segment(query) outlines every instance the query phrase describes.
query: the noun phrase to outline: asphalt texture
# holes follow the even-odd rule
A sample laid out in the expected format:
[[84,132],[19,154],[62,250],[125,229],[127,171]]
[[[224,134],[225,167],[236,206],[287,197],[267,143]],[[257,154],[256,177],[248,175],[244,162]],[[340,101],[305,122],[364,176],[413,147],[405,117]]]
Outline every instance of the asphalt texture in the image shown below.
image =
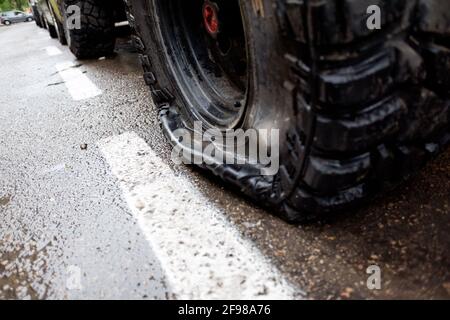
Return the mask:
[[[70,52],[33,23],[23,23],[0,29],[0,299],[157,299],[204,298],[376,299],[395,298],[450,299],[450,151],[445,152],[398,189],[355,212],[340,215],[328,221],[304,225],[290,225],[249,201],[210,175],[192,167],[174,165],[170,160],[171,149],[162,134],[148,88],[144,84],[137,57],[127,39],[120,39],[115,57],[88,61],[76,61]],[[367,285],[367,268],[376,265],[381,270],[381,290],[370,290]],[[78,97],[69,91],[79,82],[92,84],[86,97]]]

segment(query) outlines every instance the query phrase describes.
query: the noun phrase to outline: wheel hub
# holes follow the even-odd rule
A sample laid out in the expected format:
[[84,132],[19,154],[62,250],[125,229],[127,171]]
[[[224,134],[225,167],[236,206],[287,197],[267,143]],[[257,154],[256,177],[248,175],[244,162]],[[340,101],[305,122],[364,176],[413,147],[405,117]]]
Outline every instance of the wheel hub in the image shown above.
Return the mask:
[[205,1],[202,11],[203,11],[203,18],[205,27],[209,35],[210,35],[215,38],[219,32],[220,28],[219,17],[218,13],[219,9],[217,4],[209,1]]
[[239,0],[166,0],[157,1],[161,19],[160,25],[165,27],[161,29],[162,39],[166,47],[170,48],[169,52],[178,54],[169,54],[167,58],[174,80],[180,87],[184,97],[185,110],[192,120],[200,120],[208,128],[216,128],[225,129],[232,128],[240,124],[246,111],[248,75],[247,68],[247,48],[244,27]]

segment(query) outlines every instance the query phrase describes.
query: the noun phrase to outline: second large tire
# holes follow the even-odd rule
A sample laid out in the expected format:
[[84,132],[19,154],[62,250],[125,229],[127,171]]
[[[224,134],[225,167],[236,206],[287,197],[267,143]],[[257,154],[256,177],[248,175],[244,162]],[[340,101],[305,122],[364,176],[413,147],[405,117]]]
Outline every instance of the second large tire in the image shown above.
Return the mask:
[[[62,0],[61,9],[62,14],[66,40],[71,52],[79,59],[88,59],[111,55],[114,51],[115,45],[115,18],[113,1],[103,0]],[[76,28],[70,25],[70,15],[76,12],[68,12],[71,6],[77,6],[80,11],[80,27]]]
[[57,39],[58,37],[58,33],[55,26],[51,24],[45,19],[44,18],[44,23],[45,29],[47,29],[51,38],[53,39]]
[[61,45],[66,45],[67,43],[65,32],[63,25],[56,15],[55,11],[50,2],[49,1],[48,5],[51,17],[52,17],[53,22],[54,32]]

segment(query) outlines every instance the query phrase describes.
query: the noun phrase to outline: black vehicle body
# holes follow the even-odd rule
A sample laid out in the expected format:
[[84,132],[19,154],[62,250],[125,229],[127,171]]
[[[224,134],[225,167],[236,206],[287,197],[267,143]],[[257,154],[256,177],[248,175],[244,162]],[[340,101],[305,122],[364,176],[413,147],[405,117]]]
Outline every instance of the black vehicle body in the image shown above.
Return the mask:
[[[223,133],[232,130],[254,130],[279,129],[280,135],[277,145],[259,139],[270,150],[279,149],[279,171],[270,175],[263,174],[268,163],[225,163],[215,160],[197,164],[220,177],[226,184],[232,186],[288,221],[307,221],[350,210],[399,185],[450,143],[450,0],[320,0],[298,1],[271,0],[128,0],[124,2],[100,0],[48,0],[38,0],[46,11],[46,21],[53,20],[61,42],[67,41],[72,52],[80,59],[99,57],[113,52],[115,39],[114,24],[126,12],[144,72],[144,80],[149,87],[158,110],[163,131],[172,145],[195,157],[194,145],[203,145],[204,141],[188,144],[175,134],[181,130],[187,131],[192,142],[206,130],[195,131],[194,122],[201,121],[207,129],[216,129]],[[68,29],[68,8],[73,5],[80,7],[81,25],[79,29]],[[225,150],[234,159],[248,159],[247,155],[235,149]],[[379,27],[369,28],[373,8],[378,13]]]

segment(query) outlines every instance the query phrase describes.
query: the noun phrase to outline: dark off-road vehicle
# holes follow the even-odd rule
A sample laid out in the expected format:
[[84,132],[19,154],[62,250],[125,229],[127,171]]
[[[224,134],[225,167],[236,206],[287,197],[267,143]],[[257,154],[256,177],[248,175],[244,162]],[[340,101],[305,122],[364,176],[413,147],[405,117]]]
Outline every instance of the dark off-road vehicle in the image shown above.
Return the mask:
[[[123,2],[106,0],[49,0],[61,42],[67,41],[73,53],[79,58],[91,58],[111,53],[114,48],[114,24],[126,12],[144,71],[144,78],[152,93],[164,132],[172,143],[183,150],[194,153],[193,147],[175,134],[178,128],[192,133],[194,141],[194,121],[201,121],[204,129],[215,128],[225,132],[231,129],[280,129],[280,145],[271,145],[269,140],[260,139],[259,143],[268,145],[269,149],[280,148],[280,169],[273,175],[262,175],[263,164],[227,164],[211,161],[200,164],[258,202],[273,209],[288,221],[304,221],[351,208],[398,184],[413,173],[449,143],[450,69],[450,0],[218,0],[127,0]],[[81,29],[67,28],[67,7],[78,5],[81,13]],[[225,150],[235,158],[246,158],[237,148]],[[368,19],[379,19],[379,25],[371,28]],[[368,7],[380,8],[371,12]]]

